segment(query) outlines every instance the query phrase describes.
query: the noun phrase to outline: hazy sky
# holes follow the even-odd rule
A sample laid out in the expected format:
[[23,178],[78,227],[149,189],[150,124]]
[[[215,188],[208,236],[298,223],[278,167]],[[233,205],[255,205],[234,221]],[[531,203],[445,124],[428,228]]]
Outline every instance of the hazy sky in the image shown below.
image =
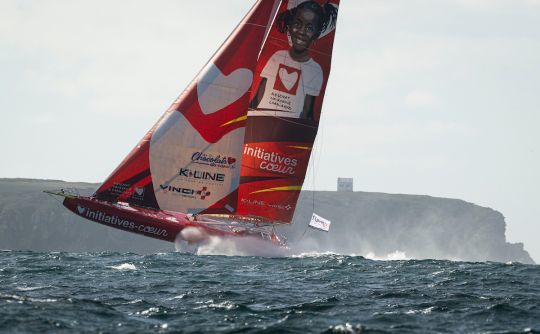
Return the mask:
[[[354,177],[355,190],[428,195],[461,199],[498,210],[506,216],[508,241],[523,242],[535,260],[540,263],[540,155],[540,0],[342,0],[335,43],[333,66],[326,97],[313,168],[306,183],[308,189],[333,190],[338,176]],[[19,1],[1,0],[0,5],[0,133],[1,154],[0,177],[44,178],[96,182],[104,180],[201,68],[254,2],[250,0],[160,1]]]

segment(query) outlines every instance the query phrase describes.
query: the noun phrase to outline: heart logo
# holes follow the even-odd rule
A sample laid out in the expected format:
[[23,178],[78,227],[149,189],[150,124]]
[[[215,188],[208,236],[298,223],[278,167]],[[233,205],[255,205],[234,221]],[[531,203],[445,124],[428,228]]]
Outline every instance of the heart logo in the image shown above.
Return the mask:
[[294,72],[289,73],[285,68],[281,68],[278,73],[281,80],[286,89],[289,91],[294,87],[298,79],[298,72],[292,71]]
[[253,78],[253,73],[248,69],[244,68],[240,68],[225,76],[218,67],[211,63],[206,69],[203,74],[199,79],[197,85],[197,91],[199,103],[203,113],[207,115],[220,110],[236,101],[246,93],[251,86]]
[[135,190],[136,194],[140,196],[142,196],[144,193],[144,188],[140,187],[136,187]]
[[77,205],[77,209],[79,214],[82,215],[86,210],[86,208],[79,205]]
[[228,157],[227,161],[229,165],[231,165],[235,163],[236,162],[236,158],[230,157]]

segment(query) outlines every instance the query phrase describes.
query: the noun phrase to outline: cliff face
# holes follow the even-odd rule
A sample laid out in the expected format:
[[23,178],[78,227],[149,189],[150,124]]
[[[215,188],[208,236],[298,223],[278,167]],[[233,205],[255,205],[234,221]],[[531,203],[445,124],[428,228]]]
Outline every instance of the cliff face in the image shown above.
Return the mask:
[[[404,252],[408,258],[452,259],[470,261],[517,261],[525,263],[534,263],[521,244],[510,244],[505,241],[505,219],[499,212],[459,200],[419,196],[356,192],[352,193],[322,192],[303,192],[295,216],[295,224],[280,229],[289,239],[290,244],[302,251],[331,251],[347,254],[365,255],[370,253],[377,257],[383,257],[396,251]],[[115,251],[143,253],[174,250],[173,245],[100,225],[80,218],[66,210],[58,200],[41,191],[74,187],[87,194],[92,192],[98,185],[85,183],[69,183],[61,181],[14,179],[0,179],[0,249],[48,251],[69,251],[76,252],[99,251]],[[313,211],[332,221],[331,231],[327,233],[305,229]]]
[[15,179],[0,179],[0,249],[22,250],[84,252],[112,251],[145,253],[175,250],[171,244],[121,231],[88,221],[73,214],[63,207],[60,199],[43,193],[43,190],[57,190],[61,188],[77,188],[81,194],[91,194],[99,185],[86,183],[70,183],[59,181]]
[[[497,211],[460,200],[411,195],[399,195],[359,192],[303,192],[295,216],[295,222],[288,233],[290,241],[299,240],[303,248],[312,249],[318,248],[349,254],[372,254],[376,257],[384,257],[396,251],[404,252],[408,258],[423,259],[445,259],[471,261],[496,261],[500,262],[515,261],[526,263],[535,263],[523,248],[523,244],[506,243],[505,232],[506,225],[503,215]],[[329,234],[309,229],[302,238],[313,211],[332,221]]]

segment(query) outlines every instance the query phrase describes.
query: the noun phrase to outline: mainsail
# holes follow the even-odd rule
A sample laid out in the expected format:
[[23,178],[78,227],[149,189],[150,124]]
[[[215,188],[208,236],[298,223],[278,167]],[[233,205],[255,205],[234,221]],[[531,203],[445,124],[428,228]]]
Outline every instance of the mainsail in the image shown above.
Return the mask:
[[290,0],[282,2],[258,60],[251,93],[240,177],[238,208],[238,214],[259,216],[270,222],[290,223],[292,219],[305,176],[318,127],[323,100],[330,69],[332,52],[339,1],[298,1]]
[[320,117],[320,113],[329,72],[339,1],[260,0],[247,15],[205,67],[128,156],[95,193],[97,199],[113,202],[120,201],[143,207],[189,213],[227,214],[261,218],[269,222],[287,223],[291,221],[307,168]]

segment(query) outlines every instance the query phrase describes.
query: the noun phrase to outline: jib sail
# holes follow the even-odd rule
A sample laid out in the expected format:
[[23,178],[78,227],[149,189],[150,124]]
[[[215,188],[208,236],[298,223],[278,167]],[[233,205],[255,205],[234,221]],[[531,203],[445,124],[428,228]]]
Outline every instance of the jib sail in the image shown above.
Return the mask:
[[196,213],[206,210],[217,213],[234,213],[237,208],[237,193],[240,176],[240,169],[245,132],[246,117],[257,60],[267,29],[277,10],[279,0],[259,0],[201,72],[96,192],[95,197],[108,201],[121,201],[140,206],[191,213]]

